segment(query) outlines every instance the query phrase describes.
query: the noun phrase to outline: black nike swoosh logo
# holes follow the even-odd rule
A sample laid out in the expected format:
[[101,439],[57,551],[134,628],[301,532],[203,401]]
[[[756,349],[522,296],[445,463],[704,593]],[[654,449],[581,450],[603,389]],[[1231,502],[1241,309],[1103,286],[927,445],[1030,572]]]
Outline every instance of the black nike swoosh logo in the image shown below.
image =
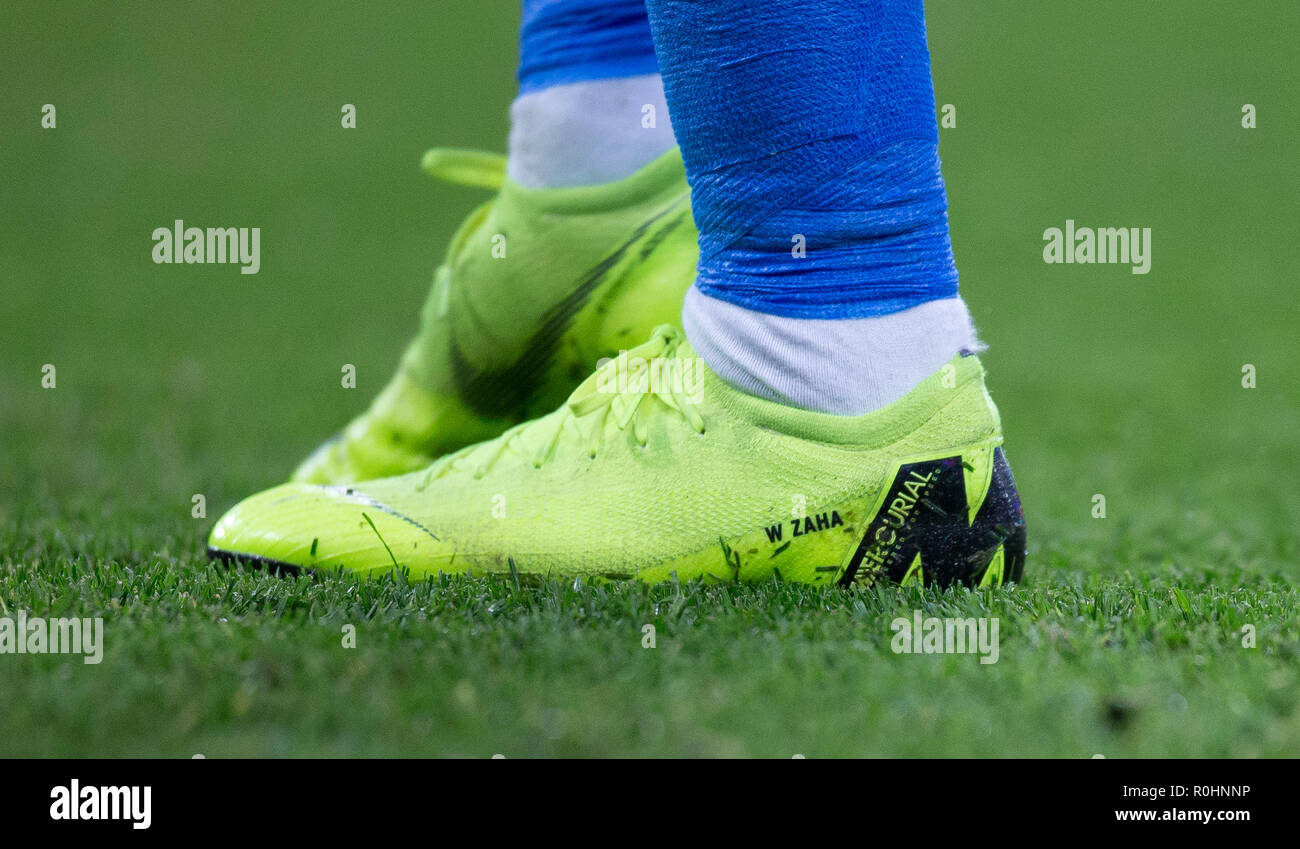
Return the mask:
[[[546,312],[517,359],[501,368],[485,369],[471,364],[464,356],[453,335],[449,345],[453,381],[467,407],[482,416],[494,418],[518,418],[523,414],[534,389],[549,365],[560,340],[593,292],[639,241],[646,240],[639,255],[643,260],[674,230],[687,220],[691,210],[680,210],[689,197],[683,196],[667,208],[641,223],[627,240],[586,273],[574,289]],[[662,228],[651,232],[656,223],[675,213],[679,213],[668,220]],[[574,380],[576,385],[585,375]]]

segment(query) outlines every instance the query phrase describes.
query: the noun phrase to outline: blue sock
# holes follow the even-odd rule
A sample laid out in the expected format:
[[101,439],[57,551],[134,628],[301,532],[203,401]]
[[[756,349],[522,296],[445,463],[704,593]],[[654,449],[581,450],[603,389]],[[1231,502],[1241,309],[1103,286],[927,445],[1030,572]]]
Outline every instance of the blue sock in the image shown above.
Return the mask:
[[658,73],[655,53],[643,0],[523,0],[520,34],[520,66],[518,72],[521,94],[553,85],[600,79]]
[[[937,154],[938,135],[921,0],[812,0],[794,6],[778,0],[647,0],[668,99],[690,180],[701,251],[698,285],[703,293],[752,309],[793,317],[832,318],[881,315],[956,294],[957,278],[947,231],[946,197]],[[797,234],[805,237],[807,257],[791,256]]]
[[[519,96],[512,107],[508,175],[517,182],[539,188],[598,184],[626,177],[675,145],[643,0],[524,0],[520,32]],[[646,121],[646,106],[654,110],[653,120]]]
[[[948,233],[946,195],[937,153],[938,133],[922,0],[810,0],[796,5],[770,0],[646,0],[674,129],[686,164],[701,251],[696,283],[684,318],[691,341],[714,369],[740,387],[785,402],[835,412],[860,412],[893,400],[963,347],[975,344],[968,316],[957,296],[957,276]],[[799,339],[827,333],[828,326],[847,346],[894,352],[899,361],[866,368],[869,374],[843,375],[830,362],[798,362]],[[893,322],[867,321],[901,314],[940,300],[956,303]],[[792,343],[787,354],[760,343],[777,336]],[[719,300],[759,317],[718,310],[703,316]]]

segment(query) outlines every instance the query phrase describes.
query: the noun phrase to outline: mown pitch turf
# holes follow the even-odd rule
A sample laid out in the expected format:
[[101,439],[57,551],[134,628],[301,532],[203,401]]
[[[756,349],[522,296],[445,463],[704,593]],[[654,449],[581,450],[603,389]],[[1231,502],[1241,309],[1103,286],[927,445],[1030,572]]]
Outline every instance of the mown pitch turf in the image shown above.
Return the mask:
[[[512,88],[513,21],[415,2],[375,15],[343,3],[278,26],[269,8],[256,20],[155,8],[11,2],[0,13],[5,187],[0,209],[4,301],[0,327],[0,615],[104,617],[104,660],[0,653],[0,755],[496,754],[904,755],[1300,755],[1300,543],[1300,393],[1294,341],[1298,147],[1290,101],[1299,81],[1289,57],[1298,14],[1292,3],[1181,4],[1175,32],[1167,6],[971,3],[930,7],[938,103],[955,105],[957,124],[941,136],[962,285],[980,327],[1030,528],[1026,583],[999,591],[814,591],[788,586],[515,585],[511,580],[355,583],[340,577],[287,579],[208,565],[201,552],[211,521],[242,495],[277,482],[314,443],[361,408],[390,374],[444,240],[477,196],[425,182],[416,167],[424,145],[455,143],[500,147]],[[152,264],[149,233],[179,217],[198,226],[261,226],[262,270]],[[1082,226],[1152,227],[1152,271],[1134,276],[1126,266],[1044,265],[1041,234],[1072,219]],[[999,657],[894,654],[890,622],[922,616],[999,618]],[[339,128],[341,104],[357,104],[357,130]],[[57,105],[58,128],[40,129],[41,104]],[[356,365],[358,389],[340,387],[342,365]],[[1257,107],[1258,127],[1240,126],[1245,103]],[[41,388],[44,365],[56,366],[56,387]]]
[[[60,557],[5,571],[5,602],[51,613],[106,616],[106,659],[96,667],[50,656],[7,658],[0,704],[6,729],[5,754],[193,755],[326,754],[511,756],[573,754],[825,756],[844,755],[1270,755],[1294,753],[1300,730],[1295,712],[1297,593],[1285,583],[1231,570],[1183,576],[1172,570],[1079,580],[1068,574],[1017,590],[946,594],[920,591],[818,592],[791,586],[729,587],[552,584],[520,589],[508,581],[445,580],[429,583],[284,580],[242,572],[223,573],[186,558],[145,557],[135,564],[104,564]],[[890,651],[889,619],[924,616],[998,616],[1002,649],[996,664],[981,665],[975,656],[896,655]],[[1261,646],[1290,646],[1282,650],[1241,648],[1239,628],[1254,623]],[[343,625],[356,625],[356,649],[341,648]],[[644,625],[655,626],[655,648],[645,648]]]

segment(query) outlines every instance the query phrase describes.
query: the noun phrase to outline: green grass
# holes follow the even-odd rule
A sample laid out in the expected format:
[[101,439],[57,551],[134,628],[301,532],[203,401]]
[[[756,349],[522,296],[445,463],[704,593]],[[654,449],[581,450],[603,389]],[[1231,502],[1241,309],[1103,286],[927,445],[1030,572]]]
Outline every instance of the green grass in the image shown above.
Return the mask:
[[[425,145],[501,146],[512,88],[514,17],[428,3],[387,4],[380,15],[338,2],[297,21],[270,7],[253,19],[199,7],[15,2],[1,10],[0,274],[0,614],[104,616],[105,661],[93,667],[63,656],[0,655],[0,755],[529,754],[1239,756],[1300,754],[1300,542],[1300,398],[1294,339],[1299,150],[1291,40],[1300,15],[1292,2],[1028,5],[991,1],[930,6],[937,100],[957,105],[958,125],[941,136],[962,285],[990,350],[986,358],[1031,527],[1026,583],[1000,591],[816,591],[788,586],[514,585],[511,581],[354,582],[339,577],[283,579],[206,564],[201,546],[214,518],[243,495],[277,482],[312,445],[362,408],[392,370],[446,237],[477,196],[431,184],[416,168]],[[180,216],[199,225],[262,226],[262,273],[152,264],[150,232]],[[1094,226],[1152,226],[1154,269],[1144,277],[1113,266],[1044,266],[1041,232],[1069,218]],[[1000,618],[1000,660],[894,654],[889,622],[912,613]],[[339,129],[339,106],[357,103],[358,130]],[[38,128],[40,104],[57,104],[58,129]],[[339,388],[340,364],[357,365],[358,391]],[[1260,127],[1243,131],[1239,108],[1255,103]],[[40,388],[42,364],[58,366],[57,389]],[[1257,367],[1258,389],[1241,388],[1244,363]],[[207,518],[191,517],[193,494],[206,496]],[[1106,495],[1107,518],[1092,518],[1093,495]],[[656,626],[656,648],[641,647],[645,624]],[[347,624],[356,626],[356,648],[341,645]]]
[[[1241,574],[1131,574],[986,592],[816,591],[794,586],[732,587],[550,584],[522,589],[505,580],[384,581],[358,584],[339,578],[286,580],[248,572],[207,569],[184,557],[104,564],[72,555],[12,569],[5,576],[6,602],[45,612],[106,617],[107,660],[95,667],[47,655],[10,660],[0,705],[8,729],[5,754],[193,755],[539,755],[572,754],[822,756],[1060,754],[1241,756],[1293,753],[1300,725],[1295,712],[1297,594],[1283,582]],[[996,664],[980,665],[974,656],[894,655],[886,623],[919,607],[928,616],[999,616],[1002,651]],[[1260,650],[1241,649],[1239,629],[1256,623]],[[356,626],[356,649],[341,647],[346,624]],[[655,647],[643,648],[643,626],[655,626]]]

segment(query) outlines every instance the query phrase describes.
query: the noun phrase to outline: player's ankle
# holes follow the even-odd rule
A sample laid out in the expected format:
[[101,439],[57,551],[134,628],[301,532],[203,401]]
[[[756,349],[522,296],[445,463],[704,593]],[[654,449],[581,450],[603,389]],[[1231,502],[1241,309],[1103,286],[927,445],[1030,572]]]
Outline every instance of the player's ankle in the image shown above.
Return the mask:
[[658,73],[637,76],[575,82],[521,94],[512,104],[507,175],[516,182],[535,189],[594,185],[626,178],[676,145],[664,98],[662,83]]
[[843,415],[862,415],[898,400],[960,351],[980,349],[965,303],[958,297],[929,301],[899,312],[864,318],[832,319],[789,318],[750,310],[703,294],[693,286],[687,294],[683,311],[683,325],[695,351],[713,371],[730,384],[747,393],[800,408]]

